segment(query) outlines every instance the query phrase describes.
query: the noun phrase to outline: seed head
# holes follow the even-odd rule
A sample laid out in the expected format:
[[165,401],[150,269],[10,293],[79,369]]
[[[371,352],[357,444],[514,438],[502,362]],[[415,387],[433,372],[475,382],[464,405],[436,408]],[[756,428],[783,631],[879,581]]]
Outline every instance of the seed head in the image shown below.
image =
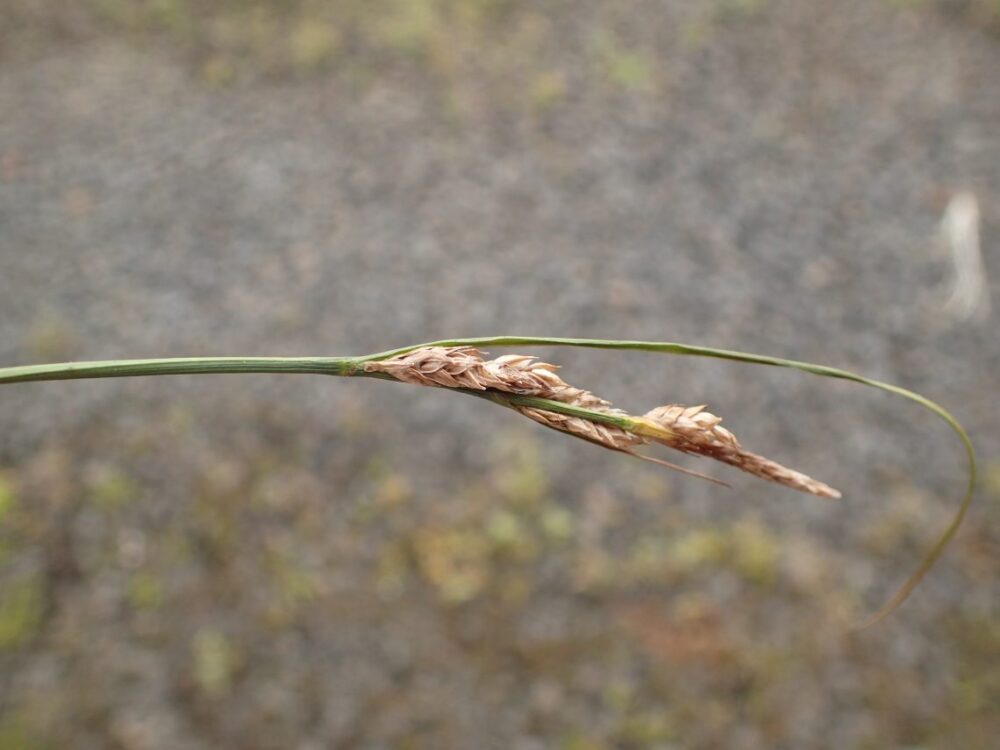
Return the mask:
[[632,417],[591,392],[569,385],[556,373],[557,367],[526,355],[507,355],[485,361],[480,351],[472,347],[458,347],[423,347],[392,358],[364,363],[364,372],[387,374],[401,381],[413,384],[538,397],[584,409],[627,419],[627,428],[535,407],[507,404],[525,416],[552,429],[568,433],[610,449],[633,454],[636,447],[653,441],[682,452],[712,458],[759,477],[817,496],[836,498],[841,494],[827,485],[761,456],[744,450],[734,435],[721,425],[721,418],[705,411],[705,406],[668,405],[655,408],[641,417]]

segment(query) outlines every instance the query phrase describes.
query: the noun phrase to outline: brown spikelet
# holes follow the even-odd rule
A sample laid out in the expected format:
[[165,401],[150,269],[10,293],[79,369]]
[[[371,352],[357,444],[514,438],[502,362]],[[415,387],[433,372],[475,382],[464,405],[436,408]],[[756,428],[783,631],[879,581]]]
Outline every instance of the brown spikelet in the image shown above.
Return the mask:
[[514,407],[521,413],[531,419],[553,429],[569,433],[587,440],[613,449],[627,452],[647,442],[645,438],[615,426],[595,422],[578,417],[530,407]]
[[[653,441],[682,452],[710,457],[762,478],[802,491],[825,497],[841,497],[838,491],[801,473],[743,449],[733,434],[721,426],[721,419],[698,406],[669,405],[656,408],[634,422],[652,429],[633,431],[580,417],[537,408],[512,405],[520,413],[546,426],[612,449],[639,456],[632,449]],[[626,413],[613,407],[611,403],[589,392],[566,383],[556,373],[557,367],[525,355],[505,355],[492,360],[484,360],[480,351],[472,347],[423,347],[392,358],[364,363],[365,372],[387,374],[401,381],[413,384],[533,396],[615,416],[628,417]],[[712,479],[657,459],[649,459],[675,469]]]
[[658,442],[680,451],[710,457],[762,478],[802,491],[824,497],[839,498],[842,493],[825,484],[764,457],[745,450],[732,433],[721,425],[722,419],[706,411],[704,406],[665,405],[652,410],[643,416],[669,432],[671,437],[653,438]]
[[557,366],[539,361],[535,357],[524,355],[505,355],[492,360],[483,360],[480,352],[472,347],[425,347],[389,359],[365,363],[364,371],[386,373],[404,382],[422,385],[479,390],[497,390],[502,392],[541,397],[592,410],[623,414],[608,402],[587,391],[569,385],[556,374]]

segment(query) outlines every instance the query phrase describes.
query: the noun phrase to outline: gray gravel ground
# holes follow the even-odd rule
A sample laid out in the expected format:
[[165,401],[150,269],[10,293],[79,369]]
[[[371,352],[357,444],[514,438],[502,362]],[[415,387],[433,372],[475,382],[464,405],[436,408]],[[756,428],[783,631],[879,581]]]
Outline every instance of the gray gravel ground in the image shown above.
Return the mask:
[[[986,747],[997,726],[998,393],[998,313],[978,323],[950,320],[941,309],[951,263],[934,242],[940,215],[953,192],[972,189],[982,205],[985,270],[1000,279],[1000,43],[982,31],[887,3],[772,0],[753,12],[710,25],[700,43],[680,44],[678,32],[710,3],[643,2],[611,21],[619,37],[647,51],[650,81],[638,89],[576,86],[591,25],[605,22],[598,3],[550,7],[550,57],[568,70],[569,90],[554,107],[513,104],[495,81],[469,96],[459,116],[443,105],[442,84],[399,69],[356,88],[332,71],[212,88],[169,48],[103,35],[12,51],[0,66],[0,363],[151,356],[363,353],[434,338],[512,333],[688,341],[828,363],[921,390],[952,409],[973,435],[989,475],[962,534],[907,607],[879,631],[847,636],[838,615],[873,607],[945,524],[962,482],[961,453],[944,426],[901,401],[842,384],[745,366],[650,356],[550,351],[568,378],[634,410],[669,401],[710,404],[748,445],[841,487],[847,500],[834,506],[732,475],[734,491],[663,474],[544,432],[480,403],[378,383],[258,376],[9,386],[0,394],[0,473],[17,497],[16,524],[0,538],[0,585],[13,602],[18,580],[43,580],[45,607],[5,649],[0,614],[0,747],[186,748],[597,747]],[[779,556],[769,584],[719,551],[746,533]],[[668,547],[664,573],[649,573],[637,548],[656,529],[694,549]],[[571,523],[572,540],[521,544],[518,535],[538,519],[540,532]]]

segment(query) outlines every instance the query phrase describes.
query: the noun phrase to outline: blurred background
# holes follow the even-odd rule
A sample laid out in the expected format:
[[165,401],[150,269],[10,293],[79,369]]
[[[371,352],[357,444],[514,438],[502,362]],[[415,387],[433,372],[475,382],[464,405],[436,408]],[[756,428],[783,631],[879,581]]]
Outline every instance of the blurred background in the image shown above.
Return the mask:
[[985,466],[977,500],[952,547],[907,604],[880,628],[857,635],[847,625],[879,604],[915,565],[957,507],[966,466],[956,439],[939,420],[898,398],[796,373],[666,356],[541,349],[569,380],[637,413],[664,402],[708,403],[747,446],[843,489],[843,502],[821,501],[721,468],[685,461],[733,483],[731,491],[599,450],[472,399],[378,382],[280,376],[187,377],[10,385],[0,393],[0,750],[31,748],[517,748],[989,748],[1000,731],[998,316],[989,306],[1000,222],[1000,6],[993,0],[340,0],[85,0],[0,0],[0,364],[151,356],[360,354],[438,338],[512,333],[685,341],[821,362],[916,388],[952,409],[973,434]]

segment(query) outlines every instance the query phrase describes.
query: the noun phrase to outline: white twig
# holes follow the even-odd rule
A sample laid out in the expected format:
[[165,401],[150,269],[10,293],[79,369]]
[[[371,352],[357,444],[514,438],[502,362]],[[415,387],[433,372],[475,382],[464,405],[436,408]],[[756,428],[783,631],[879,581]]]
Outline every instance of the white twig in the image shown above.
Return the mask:
[[982,259],[980,241],[980,214],[978,202],[974,192],[965,191],[955,194],[948,204],[941,221],[940,229],[942,238],[951,254],[954,270],[954,275],[949,295],[943,309],[950,317],[959,322],[982,321],[989,315],[990,307],[989,285]]

